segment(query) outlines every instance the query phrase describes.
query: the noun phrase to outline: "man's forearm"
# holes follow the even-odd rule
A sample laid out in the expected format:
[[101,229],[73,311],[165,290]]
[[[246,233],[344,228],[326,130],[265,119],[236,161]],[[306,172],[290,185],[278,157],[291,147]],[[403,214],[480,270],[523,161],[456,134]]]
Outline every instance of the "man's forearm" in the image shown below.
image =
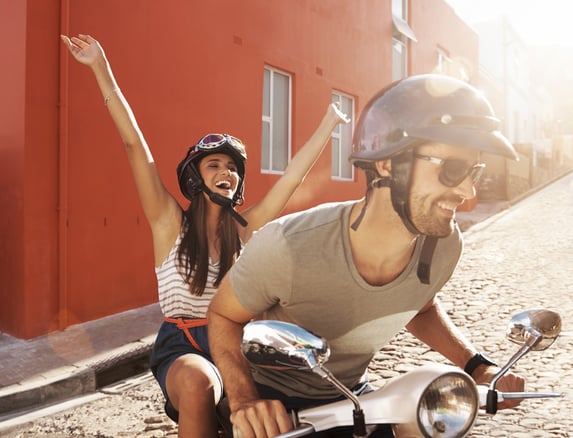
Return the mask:
[[463,368],[467,362],[474,354],[472,345],[451,320],[447,314],[442,308],[437,298],[425,311],[422,311],[406,326],[410,333],[423,342],[446,357],[456,365]]
[[242,354],[240,348],[242,337],[242,331],[243,325],[232,321],[212,311],[208,313],[209,327],[209,342],[212,357],[223,379],[224,389],[232,412],[239,406],[244,403],[257,399],[258,395],[251,373],[249,365],[247,361]]

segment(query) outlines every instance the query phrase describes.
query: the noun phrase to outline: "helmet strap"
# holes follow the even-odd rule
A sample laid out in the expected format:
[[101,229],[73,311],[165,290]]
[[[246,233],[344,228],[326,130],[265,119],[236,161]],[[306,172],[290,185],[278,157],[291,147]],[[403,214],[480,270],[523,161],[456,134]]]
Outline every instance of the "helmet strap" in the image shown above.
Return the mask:
[[414,150],[410,149],[391,158],[391,164],[392,168],[391,175],[391,183],[390,181],[392,203],[395,210],[398,214],[409,231],[414,234],[422,234],[416,228],[410,219],[409,196],[412,168],[413,151]]
[[421,283],[426,284],[430,284],[430,279],[431,263],[436,245],[437,245],[438,238],[434,236],[424,236],[424,240],[420,256],[418,262],[417,275]]
[[[407,202],[407,196],[401,198],[404,202],[396,203],[393,192],[394,188],[393,184],[393,179],[389,177],[379,177],[372,180],[369,185],[365,198],[364,204],[359,215],[350,227],[356,231],[364,217],[372,188],[391,187],[392,199],[394,208],[400,216],[403,222],[410,232],[419,235],[421,234],[409,220],[409,210]],[[434,236],[425,236],[421,236],[424,240],[422,245],[421,253],[418,261],[417,274],[419,281],[424,284],[430,284],[430,280],[431,264],[435,248],[437,244],[438,238]],[[406,185],[408,188],[405,192],[407,194],[409,190],[409,178],[410,170],[408,170],[408,182]]]
[[370,187],[373,188],[390,187],[391,183],[391,178],[389,177],[379,177],[370,182]]
[[352,223],[351,228],[355,231],[357,230],[364,217],[368,203],[371,189],[375,188],[390,187],[391,182],[389,177],[378,177],[371,181],[368,187],[365,197],[365,201],[360,213],[356,220]]
[[364,204],[359,215],[356,219],[351,225],[351,227],[354,231],[358,231],[357,230],[364,217],[366,209],[368,202],[368,191],[365,198]]
[[[409,205],[409,194],[411,181],[412,165],[412,159],[413,150],[411,149],[392,158],[392,166],[391,195],[393,207],[400,217],[408,230],[412,233],[418,235],[422,234],[411,221],[411,215]],[[438,237],[423,235],[424,240],[420,256],[418,262],[417,275],[420,282],[424,284],[430,284],[430,280],[431,264]]]
[[203,185],[203,190],[208,196],[210,200],[216,204],[221,206],[225,208],[230,212],[232,216],[242,227],[247,227],[248,223],[234,208],[234,201],[216,193],[213,193],[210,189]]

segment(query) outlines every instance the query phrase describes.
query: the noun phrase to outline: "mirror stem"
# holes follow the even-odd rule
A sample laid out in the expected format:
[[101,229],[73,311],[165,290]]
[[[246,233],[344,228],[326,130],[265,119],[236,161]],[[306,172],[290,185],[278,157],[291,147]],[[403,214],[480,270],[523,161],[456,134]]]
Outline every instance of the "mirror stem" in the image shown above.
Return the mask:
[[354,406],[353,414],[354,430],[353,437],[355,438],[366,437],[366,432],[365,417],[360,405],[359,399],[352,391],[347,388],[339,381],[335,378],[329,370],[318,365],[310,369],[315,373],[333,385],[350,400],[353,402]]
[[312,368],[312,371],[319,375],[322,378],[326,380],[334,386],[349,399],[354,403],[355,410],[361,410],[360,403],[358,399],[354,393],[344,386],[341,382],[336,379],[328,369],[318,366]]
[[526,342],[514,355],[500,370],[493,378],[490,384],[487,396],[486,413],[493,414],[497,413],[498,398],[497,396],[496,385],[499,380],[513,365],[533,348],[536,344],[542,340],[542,335],[533,329],[531,336],[528,337]]

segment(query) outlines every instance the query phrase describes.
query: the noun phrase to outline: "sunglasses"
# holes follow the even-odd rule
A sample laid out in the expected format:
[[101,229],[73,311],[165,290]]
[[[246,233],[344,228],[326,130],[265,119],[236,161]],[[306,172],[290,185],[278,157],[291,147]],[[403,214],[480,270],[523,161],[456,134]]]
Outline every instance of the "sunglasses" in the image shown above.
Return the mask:
[[477,184],[486,166],[485,163],[479,163],[472,165],[461,159],[445,159],[419,154],[414,154],[415,158],[421,159],[441,166],[439,177],[439,181],[446,187],[455,187],[459,185],[470,175],[473,185]]
[[200,150],[209,150],[214,149],[226,143],[237,149],[240,154],[245,154],[245,147],[241,140],[228,134],[223,134],[213,133],[207,135],[200,139],[196,146]]

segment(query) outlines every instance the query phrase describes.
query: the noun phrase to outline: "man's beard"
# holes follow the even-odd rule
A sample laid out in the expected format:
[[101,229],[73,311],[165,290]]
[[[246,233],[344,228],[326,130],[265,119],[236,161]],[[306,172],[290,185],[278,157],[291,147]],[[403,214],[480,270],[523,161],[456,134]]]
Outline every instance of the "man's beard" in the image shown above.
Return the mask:
[[[436,213],[440,210],[437,203],[441,201],[446,201],[446,199],[438,199],[430,200],[429,195],[423,196],[412,195],[410,198],[410,220],[421,234],[436,237],[447,237],[453,233],[455,226],[455,213],[450,217],[441,216]],[[454,199],[448,199],[448,202],[453,202],[457,204],[461,202],[458,198]]]

